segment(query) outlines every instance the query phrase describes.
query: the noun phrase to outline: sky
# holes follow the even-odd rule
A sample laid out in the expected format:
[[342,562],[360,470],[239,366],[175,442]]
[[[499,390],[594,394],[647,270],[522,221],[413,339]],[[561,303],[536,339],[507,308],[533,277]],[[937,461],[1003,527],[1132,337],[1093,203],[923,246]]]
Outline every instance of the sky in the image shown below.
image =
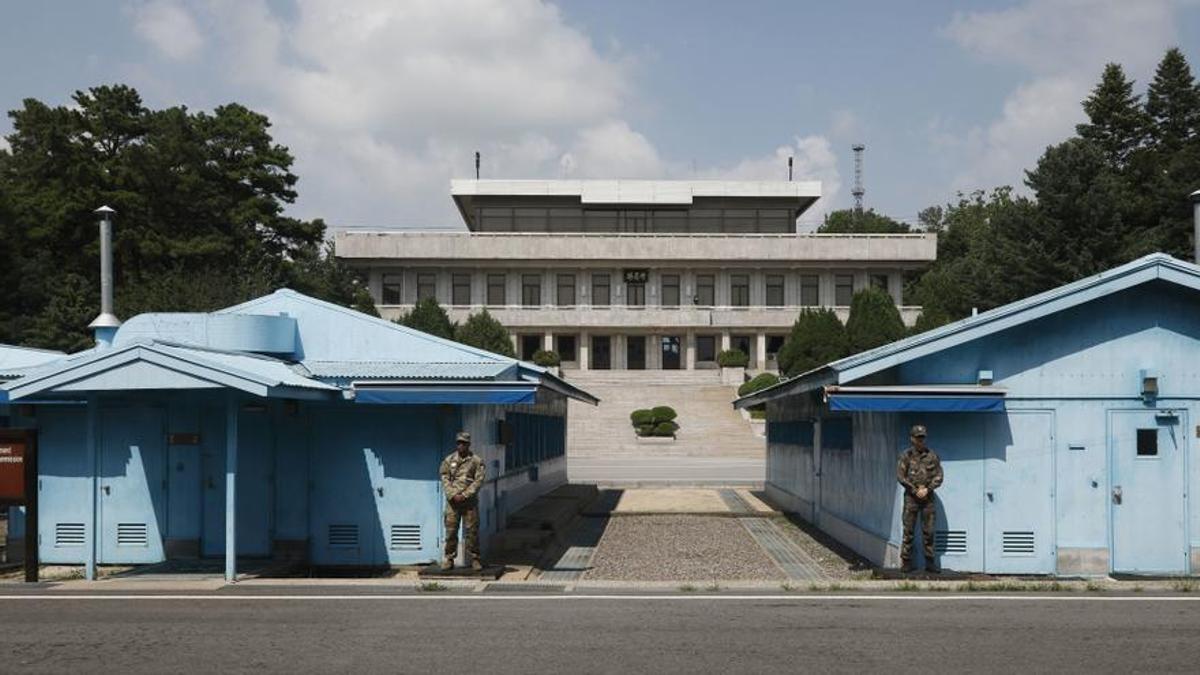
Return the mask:
[[[813,229],[825,212],[852,204],[853,143],[865,144],[865,206],[911,223],[922,208],[955,200],[957,193],[1020,184],[1047,145],[1066,139],[1083,116],[1079,103],[1097,82],[1105,62],[1121,62],[1142,93],[1165,49],[1179,45],[1195,68],[1200,68],[1200,0],[855,1],[844,2],[653,0],[127,0],[6,2],[0,12],[0,106],[11,111],[27,98],[67,105],[74,90],[121,82],[138,88],[148,106],[205,109],[236,101],[270,116],[274,137],[294,154],[299,196],[288,212],[302,218],[322,217],[332,227],[455,229],[463,225],[449,197],[449,180],[473,176],[473,152],[481,151],[484,178],[786,179],[788,157],[795,157],[796,179],[821,180],[824,197],[801,220],[802,229]],[[11,133],[10,119],[3,118],[0,134]]]

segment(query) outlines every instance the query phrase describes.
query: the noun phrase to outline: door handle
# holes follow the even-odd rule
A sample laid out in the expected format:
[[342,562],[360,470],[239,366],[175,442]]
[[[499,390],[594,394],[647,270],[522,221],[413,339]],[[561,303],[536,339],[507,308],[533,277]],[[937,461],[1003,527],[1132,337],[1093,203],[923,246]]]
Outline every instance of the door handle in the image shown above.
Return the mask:
[[379,487],[375,489],[377,492],[379,497],[383,497],[384,495],[384,489],[383,487]]
[[1120,505],[1122,502],[1123,493],[1120,485],[1114,487],[1112,493],[1112,500],[1114,504]]
[[988,501],[990,502],[994,501],[994,493],[991,491],[987,491],[986,494]]
[[106,496],[111,494],[111,489],[109,485],[104,485],[102,488]]

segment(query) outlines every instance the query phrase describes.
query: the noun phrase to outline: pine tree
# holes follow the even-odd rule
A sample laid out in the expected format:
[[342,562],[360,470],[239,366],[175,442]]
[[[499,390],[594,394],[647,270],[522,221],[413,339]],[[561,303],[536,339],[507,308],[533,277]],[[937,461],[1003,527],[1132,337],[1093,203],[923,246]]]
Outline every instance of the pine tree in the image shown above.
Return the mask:
[[485,309],[478,313],[470,315],[465,322],[458,327],[456,334],[456,340],[461,343],[502,355],[515,358],[515,352],[510,335],[503,325],[493,317]]
[[825,308],[803,310],[794,323],[790,334],[777,357],[780,372],[787,377],[795,376],[844,357],[849,353],[849,344],[845,328],[833,310]]
[[861,290],[854,294],[846,327],[846,332],[852,354],[862,352],[903,338],[907,332],[893,299],[883,290],[874,287]]
[[1158,150],[1177,151],[1200,134],[1200,94],[1186,58],[1177,47],[1167,51],[1157,68],[1154,78],[1148,88],[1145,110],[1151,121],[1150,136]]
[[1127,79],[1120,64],[1110,63],[1105,66],[1101,80],[1082,105],[1089,119],[1088,123],[1077,125],[1076,129],[1079,136],[1097,145],[1114,166],[1123,167],[1128,161],[1132,153],[1142,145],[1147,133],[1148,119],[1141,105],[1139,96],[1133,93],[1133,82]]
[[1189,258],[1193,255],[1192,206],[1187,196],[1200,186],[1200,93],[1187,62],[1180,50],[1171,48],[1164,56],[1149,87],[1145,108],[1151,120],[1150,145],[1140,158],[1138,169],[1139,184],[1149,231],[1145,238],[1153,250],[1161,250],[1178,257]]
[[439,304],[435,298],[427,297],[418,302],[414,308],[400,317],[396,322],[411,328],[442,338],[454,340],[456,327],[450,320],[447,313]]

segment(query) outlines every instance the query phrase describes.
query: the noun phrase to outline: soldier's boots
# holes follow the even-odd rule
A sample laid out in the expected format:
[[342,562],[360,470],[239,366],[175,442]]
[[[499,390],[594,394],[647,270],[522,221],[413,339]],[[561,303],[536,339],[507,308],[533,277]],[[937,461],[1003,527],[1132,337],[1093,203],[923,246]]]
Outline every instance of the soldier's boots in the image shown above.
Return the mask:
[[444,571],[450,571],[454,569],[454,562],[452,559],[448,558],[443,561],[441,569]]
[[930,574],[941,574],[941,568],[935,563],[930,562],[925,565],[925,571]]
[[472,571],[482,571],[484,567],[480,559],[477,558],[472,561],[471,566]]
[[911,561],[902,561],[902,564],[899,570],[903,573],[910,573],[914,571],[914,567]]

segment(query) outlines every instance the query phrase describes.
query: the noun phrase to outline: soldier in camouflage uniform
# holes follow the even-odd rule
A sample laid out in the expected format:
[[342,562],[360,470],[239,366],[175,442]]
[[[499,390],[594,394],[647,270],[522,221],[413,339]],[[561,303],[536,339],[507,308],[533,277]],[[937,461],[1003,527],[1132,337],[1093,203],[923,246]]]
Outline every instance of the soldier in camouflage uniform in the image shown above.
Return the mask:
[[474,570],[482,569],[478,538],[479,522],[478,493],[485,479],[485,467],[484,460],[470,451],[471,436],[466,432],[459,432],[456,437],[456,449],[442,461],[439,472],[442,486],[447,501],[444,512],[445,542],[443,569],[448,570],[453,568],[458,546],[458,533],[460,520],[464,530],[465,548]]
[[925,444],[927,432],[923,425],[915,425],[910,430],[911,446],[901,454],[897,467],[897,480],[905,489],[903,512],[903,538],[901,554],[902,571],[909,572],[913,570],[912,557],[914,542],[914,529],[917,518],[921,516],[926,571],[936,574],[940,571],[934,560],[934,530],[936,513],[934,490],[942,485],[944,477],[939,456]]

